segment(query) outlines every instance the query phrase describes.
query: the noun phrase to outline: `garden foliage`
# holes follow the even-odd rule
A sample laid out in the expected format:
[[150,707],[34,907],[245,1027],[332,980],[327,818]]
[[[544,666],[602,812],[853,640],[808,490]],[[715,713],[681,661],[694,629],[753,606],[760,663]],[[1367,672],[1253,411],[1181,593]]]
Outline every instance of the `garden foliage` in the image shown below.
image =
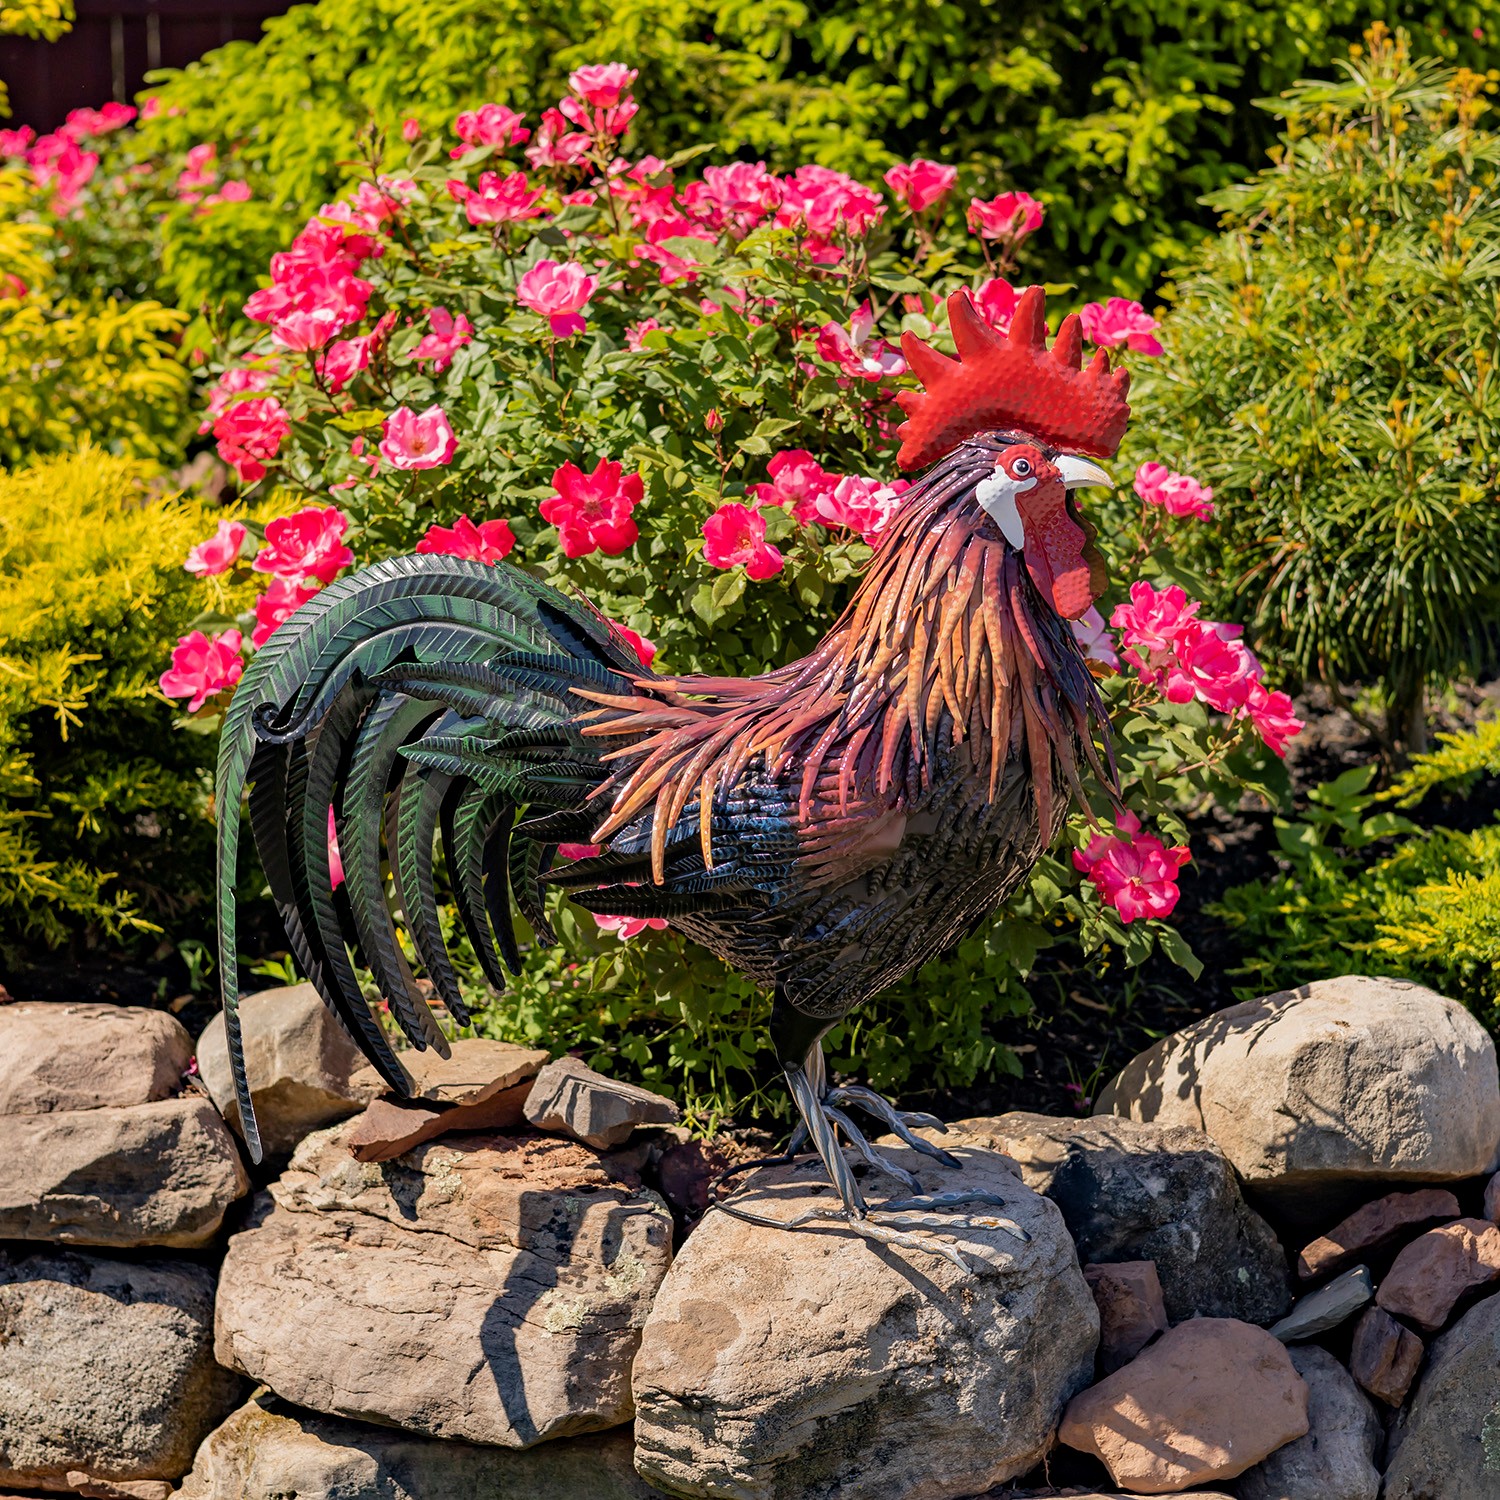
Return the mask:
[[1415,759],[1410,769],[1383,793],[1372,793],[1373,766],[1355,768],[1313,792],[1308,812],[1298,820],[1277,820],[1276,832],[1288,869],[1274,881],[1232,888],[1216,911],[1237,934],[1247,958],[1239,972],[1246,996],[1347,972],[1352,963],[1374,972],[1412,979],[1465,1000],[1494,1031],[1500,1023],[1500,818],[1474,828],[1420,827],[1395,811],[1435,794],[1466,792],[1478,776],[1500,777],[1500,720],[1490,719],[1466,734],[1442,736],[1439,748]]
[[207,524],[204,505],[153,493],[136,462],[87,447],[72,455],[44,460],[19,473],[0,474],[0,949],[10,952],[71,939],[119,941],[166,925],[183,931],[196,922],[211,870],[212,830],[208,807],[213,741],[178,728],[156,685],[162,647],[202,606],[202,588],[181,568],[186,549]]
[[[1208,227],[1200,199],[1258,164],[1270,133],[1250,101],[1327,67],[1370,19],[1371,7],[1351,0],[1216,0],[1200,6],[1122,5],[1106,0],[1027,0],[998,7],[983,0],[533,0],[322,0],[268,22],[262,41],[225,46],[161,86],[162,111],[149,124],[151,152],[178,156],[203,143],[239,150],[259,198],[307,213],[349,181],[359,132],[372,115],[390,133],[413,115],[429,130],[488,99],[510,103],[560,93],[569,70],[607,55],[639,68],[649,115],[641,124],[638,149],[666,157],[687,146],[713,146],[717,158],[758,157],[781,171],[811,160],[866,176],[918,155],[960,166],[983,195],[1021,185],[1046,203],[1055,230],[1038,263],[1038,279],[1081,281],[1088,294],[1141,295]],[[1500,16],[1495,0],[1459,4],[1393,0],[1376,12],[1411,27],[1421,49],[1480,66],[1484,33]],[[169,220],[164,262],[206,263],[185,241],[226,233],[225,223]]]
[[[455,552],[583,592],[664,669],[746,676],[806,653],[844,605],[898,497],[894,393],[909,380],[895,340],[909,330],[950,349],[944,295],[965,287],[996,326],[1007,327],[1018,289],[992,271],[1011,265],[1027,214],[956,201],[956,173],[927,161],[899,165],[879,189],[817,166],[777,175],[758,163],[670,162],[620,153],[635,117],[628,69],[586,67],[528,143],[516,118],[494,104],[408,146],[368,135],[365,180],[303,227],[217,352],[208,418],[221,455],[283,511],[261,538],[221,531],[193,559],[209,577],[270,580],[243,614],[204,612],[162,682],[204,720],[221,710],[250,647],[345,567],[412,550]],[[1164,918],[1176,900],[1186,801],[1237,793],[1258,768],[1262,736],[1279,751],[1296,724],[1233,628],[1204,620],[1179,588],[1156,589],[1176,513],[1199,525],[1212,497],[1184,476],[1148,470],[1130,498],[1084,499],[1120,572],[1117,617],[1129,669],[1114,672],[1115,639],[1097,615],[1086,629],[1115,715],[1128,810],[1091,788],[1102,828],[1078,820],[1075,854],[1046,859],[999,923],[835,1033],[834,1053],[889,1088],[968,1081],[1002,1060],[986,1023],[1029,1006],[1022,981],[1041,949],[1065,940],[1111,963],[1139,963],[1158,946],[1189,967],[1193,958]],[[531,954],[526,974],[480,1023],[495,1032],[624,1062],[712,1109],[743,1097],[766,1062],[765,997],[675,935],[565,911],[562,951]],[[1144,310],[1119,300],[1082,308],[1088,338],[1138,360],[1159,348]]]
[[1303,83],[1267,106],[1286,123],[1274,165],[1212,199],[1228,226],[1181,278],[1163,338],[1169,352],[1136,388],[1136,429],[1212,484],[1220,500],[1219,525],[1191,532],[1186,555],[1214,584],[1214,604],[1250,624],[1258,641],[1290,671],[1338,689],[1361,683],[1380,689],[1386,745],[1423,748],[1423,690],[1493,663],[1500,615],[1500,381],[1495,377],[1500,348],[1500,136],[1489,124],[1493,79],[1411,57],[1405,40],[1377,30],[1335,81]]

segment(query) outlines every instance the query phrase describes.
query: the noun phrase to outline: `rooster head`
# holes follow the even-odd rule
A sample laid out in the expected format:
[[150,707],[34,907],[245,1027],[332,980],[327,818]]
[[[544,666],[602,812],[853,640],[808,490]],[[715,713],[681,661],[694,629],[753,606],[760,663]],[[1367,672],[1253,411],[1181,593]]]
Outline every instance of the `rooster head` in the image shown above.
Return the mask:
[[975,487],[976,498],[1014,548],[1023,553],[1032,580],[1065,619],[1082,616],[1107,586],[1103,558],[1092,544],[1093,530],[1080,516],[1071,491],[1085,485],[1111,483],[1106,473],[1082,454],[1107,458],[1116,452],[1129,419],[1129,372],[1114,368],[1102,349],[1085,365],[1079,316],[1065,316],[1049,349],[1043,288],[1033,286],[1022,293],[1006,333],[990,327],[965,291],[954,292],[947,304],[957,358],[946,356],[909,332],[903,336],[903,352],[923,388],[896,396],[908,419],[897,432],[903,441],[897,462],[907,469],[924,467],[964,446],[993,457],[993,468]]
[[1093,542],[1093,528],[1080,517],[1070,491],[1083,486],[1112,482],[1103,469],[1082,456],[1058,452],[1024,440],[1009,441],[997,436],[990,441],[999,448],[992,473],[975,486],[975,498],[1014,549],[1022,553],[1033,581],[1062,617],[1075,620],[1085,614],[1107,587],[1104,560]]

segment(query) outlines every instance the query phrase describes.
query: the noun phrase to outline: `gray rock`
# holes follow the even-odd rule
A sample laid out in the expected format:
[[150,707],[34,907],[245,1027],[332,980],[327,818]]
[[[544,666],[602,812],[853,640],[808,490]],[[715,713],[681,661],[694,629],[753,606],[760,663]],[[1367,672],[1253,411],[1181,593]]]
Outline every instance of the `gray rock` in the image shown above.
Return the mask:
[[1433,1342],[1429,1362],[1391,1434],[1384,1493],[1387,1500],[1493,1500],[1500,1491],[1500,1296],[1491,1296],[1470,1309],[1452,1328]]
[[1239,1500],[1378,1500],[1381,1475],[1374,1461],[1382,1438],[1382,1427],[1374,1409],[1345,1368],[1329,1353],[1315,1345],[1290,1349],[1292,1363],[1307,1385],[1309,1430],[1242,1475],[1238,1482]]
[[201,1247],[214,1238],[230,1205],[248,1190],[248,1180],[232,1137],[212,1103],[199,1094],[124,1107],[105,1107],[0,1117],[0,1238],[49,1240],[109,1247]]
[[1370,1302],[1374,1294],[1373,1282],[1368,1267],[1358,1266],[1347,1271],[1297,1301],[1289,1314],[1271,1327],[1269,1333],[1288,1344],[1310,1339],[1339,1325]]
[[571,1141],[477,1134],[426,1144],[391,1162],[353,1161],[346,1144],[356,1120],[304,1138],[283,1177],[257,1199],[247,1230],[230,1239],[217,1305],[216,1352],[221,1362],[265,1383],[283,1397],[321,1412],[388,1422],[426,1435],[518,1447],[624,1423],[631,1417],[630,1367],[651,1302],[670,1261],[672,1221],[662,1202],[597,1154]]
[[132,1486],[124,1492],[146,1496],[187,1472],[196,1444],[234,1404],[239,1380],[215,1364],[210,1350],[215,1277],[208,1269],[192,1264],[151,1261],[127,1262],[65,1251],[38,1250],[29,1254],[0,1250],[0,1485],[87,1491]]
[[960,1121],[943,1140],[963,1139],[1013,1157],[1026,1183],[1056,1202],[1086,1264],[1146,1260],[1155,1262],[1169,1319],[1176,1323],[1195,1316],[1235,1318],[1264,1325],[1281,1316],[1290,1305],[1290,1281],[1285,1256],[1271,1228],[1244,1201],[1228,1161],[1212,1140],[1197,1130],[1143,1124],[1118,1118],[1066,1119],[1018,1112]]
[[[289,1152],[304,1135],[358,1112],[379,1090],[355,1086],[352,1078],[365,1067],[364,1058],[309,983],[259,992],[242,998],[240,1012],[247,1073],[252,1089],[252,1100],[265,1149],[274,1155]],[[242,1133],[222,1015],[218,1013],[199,1038],[197,1052],[200,1075],[215,1104],[238,1135]]]
[[673,1101],[647,1090],[603,1076],[574,1058],[564,1056],[546,1065],[537,1075],[524,1107],[525,1118],[539,1130],[559,1133],[603,1150],[623,1143],[638,1125],[676,1123],[681,1112]]
[[[1029,1469],[1046,1453],[1065,1403],[1092,1375],[1098,1316],[1057,1208],[1025,1187],[996,1156],[959,1144],[960,1173],[899,1147],[887,1154],[916,1174],[928,1193],[965,1188],[1000,1192],[1008,1214],[1032,1236],[1023,1244],[993,1228],[966,1227],[960,1210],[947,1228],[917,1230],[970,1248],[977,1269],[967,1278],[928,1250],[874,1244],[836,1223],[793,1230],[750,1223],[711,1209],[687,1241],[652,1308],[634,1370],[638,1472],[672,1494],[757,1500],[935,1500],[975,1494]],[[783,1220],[834,1202],[819,1164],[763,1170],[730,1200],[749,1211]],[[875,1201],[906,1190],[873,1173],[863,1183]]]
[[192,1039],[177,1020],[164,1012],[116,1005],[25,1002],[0,1006],[0,1116],[41,1114],[107,1107],[123,1107],[157,1101],[178,1093],[192,1056]]
[[566,1439],[519,1452],[422,1437],[285,1406],[268,1395],[241,1407],[204,1440],[177,1500],[421,1500],[651,1500],[657,1493],[634,1473],[631,1435],[621,1430]]
[[1464,1006],[1421,986],[1397,980],[1351,976],[1323,981],[1227,1008],[1164,1039],[1132,1061],[1097,1097],[1096,1113],[1203,1129],[1218,1143],[1248,1187],[1296,1221],[1323,1222],[1375,1188],[1403,1182],[1440,1182],[1471,1177],[1492,1168],[1500,1141],[1500,1096],[1494,1043]]

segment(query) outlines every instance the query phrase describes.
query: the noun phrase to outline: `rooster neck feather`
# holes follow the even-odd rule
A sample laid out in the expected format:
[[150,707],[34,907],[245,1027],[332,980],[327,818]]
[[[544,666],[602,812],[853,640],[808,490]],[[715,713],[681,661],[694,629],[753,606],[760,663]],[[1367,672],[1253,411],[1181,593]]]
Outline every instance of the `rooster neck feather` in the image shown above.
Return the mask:
[[[960,449],[909,489],[852,602],[816,649],[801,660],[749,680],[693,676],[637,679],[635,698],[584,693],[600,705],[581,726],[585,735],[628,739],[610,756],[614,774],[599,791],[611,804],[594,837],[601,843],[643,814],[677,816],[698,793],[704,846],[711,865],[711,803],[755,760],[795,798],[796,820],[804,840],[826,845],[830,823],[851,831],[834,842],[858,841],[860,827],[912,806],[931,782],[940,753],[969,739],[969,753],[993,800],[1007,759],[1025,749],[1043,836],[1050,837],[1058,802],[1057,769],[1073,794],[1079,792],[1076,727],[1103,728],[1103,707],[1069,629],[1037,592],[1021,559],[972,496],[973,484],[991,469]],[[1095,771],[1108,780],[1090,735],[1082,746]]]

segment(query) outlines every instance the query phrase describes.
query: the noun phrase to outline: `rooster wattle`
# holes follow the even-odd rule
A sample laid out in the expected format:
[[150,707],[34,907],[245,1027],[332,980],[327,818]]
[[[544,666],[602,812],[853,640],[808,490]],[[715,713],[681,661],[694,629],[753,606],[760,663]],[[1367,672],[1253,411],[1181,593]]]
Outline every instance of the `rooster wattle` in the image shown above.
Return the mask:
[[[439,836],[462,924],[495,987],[521,964],[509,909],[512,896],[540,942],[553,942],[543,903],[552,886],[595,913],[661,918],[773,992],[772,1040],[802,1120],[789,1151],[812,1139],[854,1229],[903,1244],[900,1215],[964,1202],[1000,1206],[983,1194],[882,1204],[894,1228],[873,1219],[839,1142],[916,1188],[915,1180],[878,1157],[846,1113],[858,1107],[922,1153],[954,1161],[912,1129],[935,1120],[900,1113],[868,1088],[827,1085],[820,1039],[836,1020],[945,950],[998,907],[1060,831],[1086,765],[1112,786],[1107,716],[1067,620],[1082,616],[1106,586],[1102,563],[1070,492],[1108,478],[1089,458],[1114,454],[1128,421],[1128,377],[1101,350],[1085,368],[1077,316],[1065,318],[1049,351],[1042,289],[1024,292],[1006,336],[991,330],[962,291],[948,300],[956,360],[906,334],[903,352],[925,389],[902,393],[901,465],[927,470],[906,492],[849,607],[808,657],[751,679],[655,675],[600,616],[515,568],[423,555],[381,562],[323,590],[280,628],[246,669],[224,725],[218,770],[220,947],[227,1029],[246,1141],[261,1155],[238,1029],[234,891],[241,794],[249,783],[253,835],[297,961],[393,1089],[409,1087],[401,1064],[361,994],[348,949],[360,954],[413,1047],[447,1047],[404,956],[384,886],[382,844],[411,946],[450,1013],[462,1024],[468,1015],[440,930],[432,861]],[[330,882],[327,829],[333,808],[346,880]],[[552,867],[559,843],[598,844],[598,856]]]

